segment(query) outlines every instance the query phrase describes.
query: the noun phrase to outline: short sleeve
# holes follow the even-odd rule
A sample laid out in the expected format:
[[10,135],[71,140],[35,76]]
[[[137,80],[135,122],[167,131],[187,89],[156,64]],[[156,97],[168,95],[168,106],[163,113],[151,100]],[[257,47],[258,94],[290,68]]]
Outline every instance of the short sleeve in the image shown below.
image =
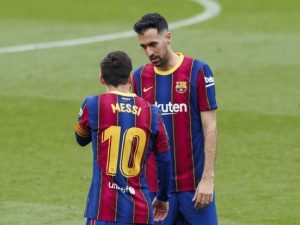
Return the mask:
[[85,100],[82,105],[80,109],[78,117],[78,121],[75,127],[75,130],[78,135],[82,137],[86,137],[90,135],[89,118],[87,102],[87,100]]
[[206,63],[199,71],[198,77],[197,80],[197,89],[198,93],[199,109],[201,111],[206,111],[214,109],[218,108],[217,107],[216,98],[215,87],[215,83],[213,74],[210,68]]

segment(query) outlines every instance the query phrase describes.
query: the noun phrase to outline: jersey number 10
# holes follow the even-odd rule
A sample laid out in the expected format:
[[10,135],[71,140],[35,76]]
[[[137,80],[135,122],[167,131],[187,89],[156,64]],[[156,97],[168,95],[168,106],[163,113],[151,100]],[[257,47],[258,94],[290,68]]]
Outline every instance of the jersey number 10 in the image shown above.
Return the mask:
[[[107,160],[106,173],[108,175],[115,176],[117,171],[117,165],[119,153],[119,148],[121,154],[120,163],[120,170],[122,174],[126,177],[133,177],[138,175],[140,171],[141,167],[141,162],[145,148],[146,142],[146,135],[145,131],[139,128],[135,127],[130,128],[125,131],[122,138],[122,141],[120,141],[121,131],[121,126],[111,126],[103,131],[101,139],[101,143],[106,142],[104,141],[109,141]],[[133,144],[135,138],[137,144]],[[121,150],[120,148],[121,144]]]

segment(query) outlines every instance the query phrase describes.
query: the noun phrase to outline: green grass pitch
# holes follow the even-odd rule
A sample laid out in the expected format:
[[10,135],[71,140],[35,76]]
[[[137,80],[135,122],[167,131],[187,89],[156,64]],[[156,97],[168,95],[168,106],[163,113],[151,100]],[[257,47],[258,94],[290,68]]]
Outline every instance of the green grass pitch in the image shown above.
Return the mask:
[[[300,2],[293,0],[251,0],[245,1],[217,0],[223,9],[218,16],[203,23],[173,30],[173,49],[208,62],[214,72],[217,87],[218,113],[218,148],[216,172],[216,196],[220,225],[300,225],[300,165],[300,50]],[[87,96],[103,92],[104,88],[98,83],[99,61],[108,51],[124,50],[131,56],[135,67],[148,61],[138,45],[136,37],[117,40],[70,47],[0,54],[0,225],[63,225],[84,224],[83,212],[91,176],[91,146],[84,149],[76,145],[74,138],[74,127],[81,102]],[[163,14],[172,22],[195,15],[204,9],[194,1],[166,0],[114,0],[110,1],[98,0],[49,0],[3,0],[0,4],[0,47],[77,38],[130,30],[134,22],[144,13],[157,11]]]

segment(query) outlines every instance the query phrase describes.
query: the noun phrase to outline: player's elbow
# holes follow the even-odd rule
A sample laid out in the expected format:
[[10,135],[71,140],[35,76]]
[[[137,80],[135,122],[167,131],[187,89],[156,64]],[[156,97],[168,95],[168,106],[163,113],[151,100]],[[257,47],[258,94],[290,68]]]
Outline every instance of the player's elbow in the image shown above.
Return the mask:
[[89,144],[89,142],[79,141],[77,139],[77,143],[81,146],[83,147]]
[[89,144],[91,140],[90,137],[83,137],[79,136],[76,132],[75,134],[76,140],[79,145],[83,147]]

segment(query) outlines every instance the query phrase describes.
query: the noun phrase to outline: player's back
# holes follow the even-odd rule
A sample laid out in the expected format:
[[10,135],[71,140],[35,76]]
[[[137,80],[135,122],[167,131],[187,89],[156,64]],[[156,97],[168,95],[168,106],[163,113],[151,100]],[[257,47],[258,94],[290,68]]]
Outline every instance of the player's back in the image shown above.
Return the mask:
[[149,197],[149,192],[144,173],[144,166],[153,146],[154,136],[158,126],[158,109],[152,106],[142,98],[130,93],[126,94],[117,92],[113,92],[87,98],[83,107],[87,115],[91,132],[94,156],[94,166],[92,183],[90,189],[85,216],[89,218],[106,221],[130,223],[152,223],[152,216],[151,201]]

